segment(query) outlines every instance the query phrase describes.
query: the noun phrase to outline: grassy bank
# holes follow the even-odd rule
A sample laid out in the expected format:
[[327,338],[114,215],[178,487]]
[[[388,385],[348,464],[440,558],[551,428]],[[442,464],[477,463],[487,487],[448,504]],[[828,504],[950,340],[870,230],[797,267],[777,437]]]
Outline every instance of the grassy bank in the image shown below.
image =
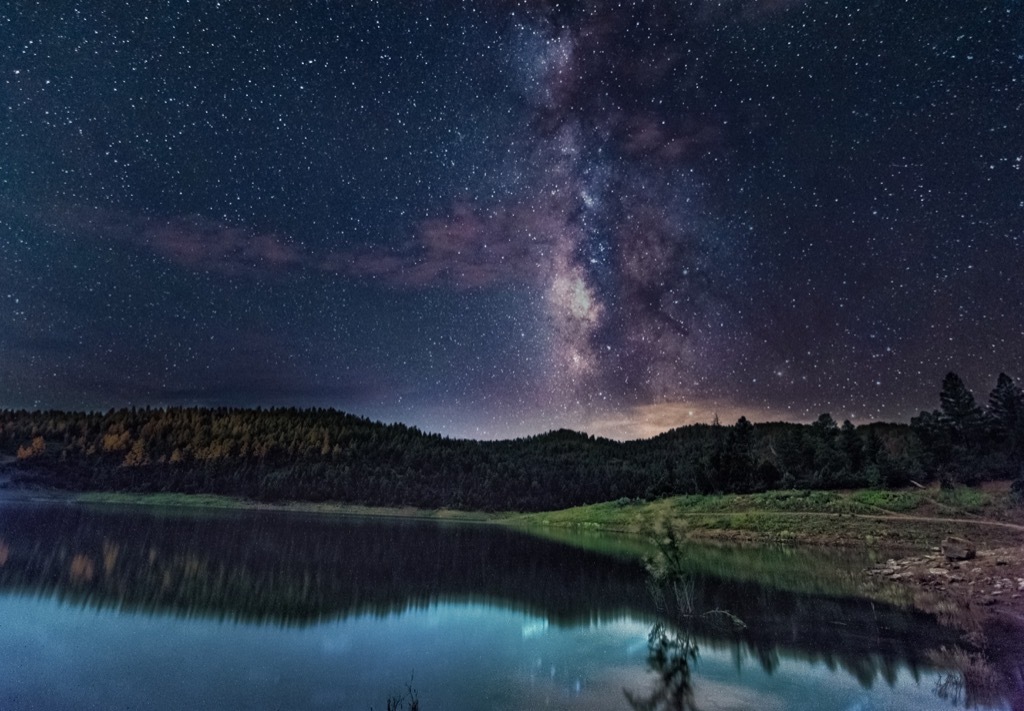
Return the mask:
[[553,538],[567,534],[578,540],[580,532],[629,534],[646,539],[657,538],[670,529],[679,537],[757,542],[861,545],[917,549],[936,546],[947,535],[967,536],[987,546],[1024,544],[1024,508],[1014,504],[1005,485],[982,488],[833,491],[779,491],[747,495],[699,495],[674,497],[648,502],[622,500],[549,512],[523,514],[371,507],[337,503],[260,503],[225,496],[165,493],[147,494],[92,492],[75,496],[82,503],[218,509],[246,509],[469,522],[499,522],[526,528]]
[[[440,521],[458,521],[510,525],[537,536],[620,558],[658,560],[665,551],[651,530],[625,530],[620,526],[600,526],[591,521],[581,525],[552,525],[550,521],[543,522],[535,515],[377,508],[337,504],[288,503],[270,504],[212,495],[103,493],[93,492],[75,496],[75,500],[86,505],[139,505],[154,510],[201,515],[206,512],[268,510],[343,516],[371,516]],[[866,551],[841,551],[795,546],[762,547],[725,545],[680,546],[673,557],[674,565],[690,574],[704,574],[744,581],[754,581],[794,592],[839,595],[856,595],[862,577],[858,573],[872,562]],[[584,511],[614,510],[621,513],[622,506],[600,505],[543,514],[556,517],[580,515]],[[643,508],[661,511],[671,500],[632,507],[634,513]]]
[[[222,510],[268,510],[344,516],[372,516],[509,525],[543,537],[614,556],[665,562],[666,551],[671,551],[672,565],[688,574],[702,574],[768,585],[793,592],[833,595],[867,595],[877,600],[912,605],[920,592],[916,587],[876,579],[866,588],[864,571],[891,557],[927,553],[949,535],[968,536],[982,549],[1024,545],[1024,509],[1012,504],[1007,491],[996,487],[981,489],[882,491],[788,491],[750,495],[680,496],[651,502],[619,501],[550,512],[528,514],[380,508],[330,503],[262,503],[212,495],[90,493],[74,496],[83,504],[139,505],[181,511],[183,506],[195,512]],[[678,542],[696,539],[713,545],[662,545],[672,537]]]
[[917,548],[935,546],[947,535],[965,535],[991,546],[1024,542],[1024,510],[1014,504],[1001,486],[984,489],[963,488],[948,490],[932,489],[901,491],[780,491],[748,495],[678,496],[651,502],[618,501],[517,517],[521,524],[533,526],[608,531],[651,536],[671,528],[675,534],[684,537],[759,541]]

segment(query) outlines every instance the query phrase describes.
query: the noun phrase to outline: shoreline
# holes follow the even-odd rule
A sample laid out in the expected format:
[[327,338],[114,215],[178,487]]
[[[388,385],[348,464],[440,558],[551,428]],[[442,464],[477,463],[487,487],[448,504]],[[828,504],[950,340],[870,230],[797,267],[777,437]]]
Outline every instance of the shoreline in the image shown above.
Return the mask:
[[156,508],[191,510],[256,511],[269,511],[359,517],[367,517],[476,523],[488,523],[500,521],[517,514],[463,511],[451,509],[428,510],[411,507],[377,507],[352,504],[291,501],[285,502],[259,502],[227,496],[204,494],[167,494],[163,493],[145,494],[117,492],[68,492],[66,500],[85,505],[141,506]]
[[78,492],[58,489],[13,487],[6,481],[0,483],[0,500],[68,501],[87,505],[117,505],[189,510],[271,511],[420,520],[507,524],[532,529],[602,533],[653,538],[669,528],[681,539],[727,543],[862,547],[892,552],[933,552],[943,536],[956,535],[972,539],[979,549],[1024,545],[1024,515],[1024,507],[1015,507],[1016,521],[967,513],[939,516],[880,509],[866,512],[864,506],[849,505],[862,492],[785,492],[768,495],[677,496],[648,502],[608,502],[545,512],[495,512],[377,506],[331,502],[282,501],[263,502],[216,494],[106,492],[102,491]]
[[[976,493],[918,494],[912,511],[907,511],[908,498],[886,492],[787,492],[768,495],[675,497],[650,502],[618,501],[566,510],[524,514],[376,507],[334,503],[284,502],[267,503],[214,495],[81,492],[0,487],[0,505],[20,502],[88,507],[144,507],[157,516],[203,517],[250,511],[433,522],[439,524],[497,524],[587,550],[643,562],[648,571],[657,571],[661,563],[675,561],[686,576],[708,574],[800,594],[863,600],[928,615],[952,633],[950,646],[935,650],[932,661],[953,671],[977,693],[1020,693],[1015,664],[1024,654],[1024,524],[1024,509],[1001,498],[977,499]],[[949,560],[939,547],[949,535],[969,538],[976,550],[965,560]],[[904,508],[904,512],[879,510],[880,496]],[[950,507],[955,501],[973,502],[956,517]]]
[[[407,507],[376,507],[351,504],[299,502],[259,502],[218,495],[165,493],[72,492],[50,489],[0,488],[0,500],[69,502],[84,505],[140,506],[187,511],[266,511],[352,517],[368,517],[441,522],[506,525],[549,537],[576,537],[581,533],[651,542],[670,530],[677,540],[740,546],[792,546],[808,548],[863,548],[887,558],[863,571],[862,593],[868,597],[900,602],[940,617],[972,634],[1006,616],[1024,626],[1024,524],[972,514],[957,516],[916,515],[889,511],[866,512],[856,505],[858,492],[795,492],[784,495],[729,495],[713,497],[674,497],[651,502],[614,502],[541,513],[497,512],[471,512],[447,509],[429,510]],[[974,559],[948,562],[938,551],[941,540],[951,535],[969,538],[978,549]],[[1022,513],[1019,507],[999,512]],[[802,508],[823,508],[828,510],[794,510]],[[627,547],[639,551],[643,545]]]

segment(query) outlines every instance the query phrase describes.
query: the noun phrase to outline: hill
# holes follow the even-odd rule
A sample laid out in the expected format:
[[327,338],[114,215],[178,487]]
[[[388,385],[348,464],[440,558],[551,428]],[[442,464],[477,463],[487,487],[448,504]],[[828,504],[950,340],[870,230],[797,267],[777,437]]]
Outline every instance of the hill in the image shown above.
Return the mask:
[[839,425],[826,413],[810,425],[777,422],[754,424],[742,417],[730,427],[716,423],[682,427],[648,440],[617,442],[566,430],[497,443],[450,439],[398,424],[384,424],[329,409],[135,408],[104,412],[0,411],[0,456],[16,457],[7,476],[16,485],[39,485],[72,490],[225,494],[260,500],[338,501],[363,505],[453,509],[541,511],[608,501],[652,500],[674,495],[748,493],[784,489],[891,488],[934,481],[968,484],[1017,477],[1024,471],[1024,395],[1003,375],[986,411],[944,382],[942,410],[924,413],[909,424]]

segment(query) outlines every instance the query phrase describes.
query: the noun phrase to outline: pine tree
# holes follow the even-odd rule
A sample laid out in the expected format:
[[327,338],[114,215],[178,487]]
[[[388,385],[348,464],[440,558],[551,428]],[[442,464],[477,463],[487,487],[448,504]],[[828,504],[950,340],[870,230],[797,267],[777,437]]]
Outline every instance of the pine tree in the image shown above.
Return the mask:
[[1010,436],[1018,430],[1024,422],[1024,392],[1019,386],[1015,385],[1012,379],[1004,373],[1000,373],[996,387],[990,392],[988,411],[989,420],[995,433],[1002,438]]
[[[983,454],[984,424],[984,416],[982,410],[976,403],[974,397],[957,374],[950,372],[944,378],[940,395],[941,410],[938,423],[948,432],[952,456],[952,470],[948,473],[953,475],[953,480],[965,484],[976,483],[981,459]],[[947,478],[942,478],[943,484],[948,485],[953,482]]]
[[958,432],[966,433],[981,424],[982,418],[982,410],[976,403],[973,395],[967,388],[960,377],[956,373],[950,372],[944,377],[940,398],[942,418]]
[[1018,476],[1018,485],[1024,488],[1024,392],[1006,373],[1000,373],[996,386],[990,394],[987,414],[990,430],[997,446],[1005,452],[1009,474]]

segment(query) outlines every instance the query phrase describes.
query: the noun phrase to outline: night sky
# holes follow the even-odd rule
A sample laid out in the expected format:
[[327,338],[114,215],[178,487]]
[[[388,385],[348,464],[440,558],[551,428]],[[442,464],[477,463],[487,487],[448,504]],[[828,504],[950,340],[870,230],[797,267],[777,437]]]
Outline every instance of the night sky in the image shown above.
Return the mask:
[[328,407],[455,436],[497,438],[567,427],[627,439],[710,418],[807,421],[826,411],[841,421],[903,420],[934,406],[944,372],[957,370],[983,402],[1000,371],[1024,378],[1024,4],[1019,0],[655,0],[651,2],[231,1],[7,0],[0,9],[0,407],[95,409],[125,406],[207,405]]

